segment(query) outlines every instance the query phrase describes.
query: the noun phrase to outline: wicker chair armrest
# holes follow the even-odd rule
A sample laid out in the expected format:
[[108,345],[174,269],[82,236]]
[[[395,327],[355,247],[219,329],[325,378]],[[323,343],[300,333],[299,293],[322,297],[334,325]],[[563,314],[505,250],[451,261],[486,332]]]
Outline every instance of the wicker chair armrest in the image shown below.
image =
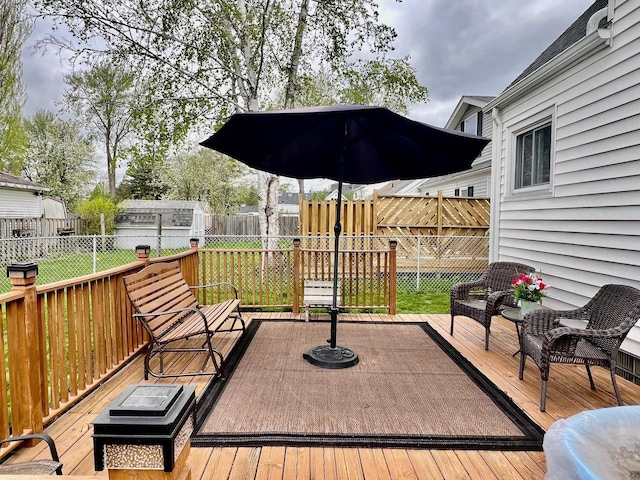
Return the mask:
[[541,309],[535,310],[525,315],[523,322],[522,331],[536,335],[544,334],[550,330],[558,327],[561,319],[576,319],[588,321],[590,317],[588,309],[583,308],[569,310],[561,310]]
[[542,335],[555,328],[559,325],[557,318],[556,311],[551,310],[537,309],[525,315],[523,320],[522,329],[522,334]]
[[39,433],[35,434],[29,434],[20,436],[10,437],[4,439],[0,441],[0,445],[4,443],[10,443],[20,441],[25,441],[29,440],[38,439],[42,440],[46,442],[49,448],[51,456],[53,461],[59,462],[59,458],[55,444],[53,439],[48,435],[44,433]]
[[564,326],[555,328],[545,334],[545,338],[549,339],[549,341],[553,341],[564,336],[573,336],[579,338],[614,338],[622,336],[628,329],[621,325],[612,328],[600,330],[565,327]]
[[193,289],[200,289],[216,287],[224,287],[222,286],[230,287],[234,293],[235,299],[238,299],[238,291],[237,287],[233,284],[229,282],[217,282],[219,283],[214,283],[202,285],[191,286],[188,288]]
[[575,354],[576,347],[580,339],[599,338],[619,338],[623,336],[628,329],[621,328],[621,326],[603,330],[597,330],[567,327],[561,326],[548,331],[545,336],[542,348],[542,354],[548,358],[548,355],[552,354],[571,356]]
[[500,305],[504,303],[506,298],[507,299],[512,296],[512,292],[509,290],[504,291],[499,291],[493,292],[487,297],[486,304],[487,309],[492,311],[497,312]]
[[469,298],[471,289],[476,288],[486,288],[486,276],[483,275],[480,279],[470,282],[465,282],[459,283],[454,285],[451,289],[450,295],[452,299],[461,300],[468,300]]

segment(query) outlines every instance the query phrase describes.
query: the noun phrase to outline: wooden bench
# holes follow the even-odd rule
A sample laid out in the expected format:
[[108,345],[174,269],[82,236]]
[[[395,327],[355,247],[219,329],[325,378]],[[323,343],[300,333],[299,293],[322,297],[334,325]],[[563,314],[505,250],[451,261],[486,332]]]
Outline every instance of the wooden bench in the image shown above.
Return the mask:
[[[305,280],[304,285],[303,305],[305,309],[305,321],[309,322],[309,308],[314,307],[331,307],[333,303],[333,281],[329,280]],[[340,285],[338,285],[337,296],[337,306],[340,305],[341,294]]]
[[[240,312],[240,301],[235,287],[228,283],[223,283],[189,287],[183,277],[177,261],[149,265],[138,272],[124,277],[124,282],[127,294],[135,309],[134,317],[140,321],[150,337],[144,363],[144,375],[146,380],[149,374],[158,378],[188,375],[215,375],[224,376],[224,357],[213,345],[212,336],[224,332],[245,332],[245,324]],[[166,352],[206,352],[207,356],[198,372],[171,374],[165,373],[163,357]],[[192,289],[215,287],[226,289],[232,298],[212,305],[200,305]],[[202,345],[198,348],[175,343],[196,336],[204,337]],[[150,367],[151,358],[159,354],[159,367],[157,372]],[[213,371],[204,369],[210,358],[213,364]]]

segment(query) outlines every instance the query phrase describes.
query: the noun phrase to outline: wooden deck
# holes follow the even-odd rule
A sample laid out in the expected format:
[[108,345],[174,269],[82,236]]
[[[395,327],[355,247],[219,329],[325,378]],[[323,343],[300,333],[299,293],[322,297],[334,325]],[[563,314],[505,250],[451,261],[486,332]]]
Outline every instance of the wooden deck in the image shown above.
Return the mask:
[[[545,461],[543,452],[518,452],[343,448],[256,447],[252,448],[192,448],[189,458],[193,479],[406,479],[542,479],[545,472]],[[478,323],[458,317],[453,338],[449,334],[449,315],[376,315],[375,319],[389,322],[428,321],[447,340],[499,387],[504,390],[545,430],[556,420],[587,410],[617,405],[608,372],[600,367],[593,370],[597,391],[590,390],[584,367],[553,365],[547,399],[547,413],[539,412],[540,377],[534,363],[528,360],[524,381],[518,380],[518,356],[511,357],[518,345],[514,325],[501,317],[495,317],[492,327],[490,351],[484,351],[484,329]],[[137,358],[86,399],[47,427],[45,431],[55,438],[66,475],[107,477],[106,472],[94,472],[91,422],[128,384],[144,382],[141,358]],[[640,404],[640,387],[620,378],[619,385],[625,404]],[[22,461],[45,455],[44,447],[39,445],[33,448],[22,449],[10,458],[9,462]],[[207,383],[205,377],[183,377],[178,382],[195,384],[199,394]],[[369,314],[342,315],[350,320],[372,320]],[[287,317],[291,314],[273,313],[253,316],[262,319]],[[158,383],[172,383],[169,379],[148,381]],[[233,343],[230,338],[225,348]]]

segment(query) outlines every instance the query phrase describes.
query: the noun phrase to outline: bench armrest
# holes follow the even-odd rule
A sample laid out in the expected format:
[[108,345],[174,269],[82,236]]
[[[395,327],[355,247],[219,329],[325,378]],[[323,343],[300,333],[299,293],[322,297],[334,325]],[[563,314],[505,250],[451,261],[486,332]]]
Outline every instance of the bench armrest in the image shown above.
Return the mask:
[[215,287],[222,287],[224,286],[229,287],[233,290],[235,298],[236,299],[238,299],[238,291],[237,287],[233,284],[228,282],[218,282],[220,283],[215,283],[203,285],[190,286],[189,288],[193,290],[198,289],[210,288]]

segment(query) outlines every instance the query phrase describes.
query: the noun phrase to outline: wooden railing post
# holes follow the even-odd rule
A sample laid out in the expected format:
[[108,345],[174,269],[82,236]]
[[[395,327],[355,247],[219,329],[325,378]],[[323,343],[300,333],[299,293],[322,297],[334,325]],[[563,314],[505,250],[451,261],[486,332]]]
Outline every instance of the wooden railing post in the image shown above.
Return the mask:
[[199,238],[190,238],[190,247],[193,254],[189,258],[189,262],[190,266],[189,271],[189,277],[190,277],[187,281],[188,284],[192,286],[204,284],[206,282],[198,280],[200,274],[198,266],[199,260],[199,255],[198,251],[199,243]]
[[38,265],[30,262],[14,263],[7,266],[7,273],[12,285],[12,290],[23,291],[24,301],[22,305],[7,312],[7,333],[10,383],[12,406],[12,435],[19,435],[25,433],[37,433],[43,431],[43,410],[40,379],[45,375],[45,366],[41,364],[40,359],[45,357],[41,353],[40,348],[44,332],[41,331],[38,313],[36,282],[38,271]]
[[396,259],[397,245],[397,241],[391,240],[389,243],[389,307],[389,312],[392,316],[396,314],[397,292],[397,266]]
[[147,264],[149,263],[150,251],[150,246],[148,245],[137,245],[135,248],[136,253],[137,257],[138,260],[143,261]]
[[300,239],[294,239],[293,268],[293,314],[297,315],[300,311],[299,299],[300,293],[300,280],[302,277],[300,270],[301,266],[300,256],[301,256],[300,246],[301,242]]

